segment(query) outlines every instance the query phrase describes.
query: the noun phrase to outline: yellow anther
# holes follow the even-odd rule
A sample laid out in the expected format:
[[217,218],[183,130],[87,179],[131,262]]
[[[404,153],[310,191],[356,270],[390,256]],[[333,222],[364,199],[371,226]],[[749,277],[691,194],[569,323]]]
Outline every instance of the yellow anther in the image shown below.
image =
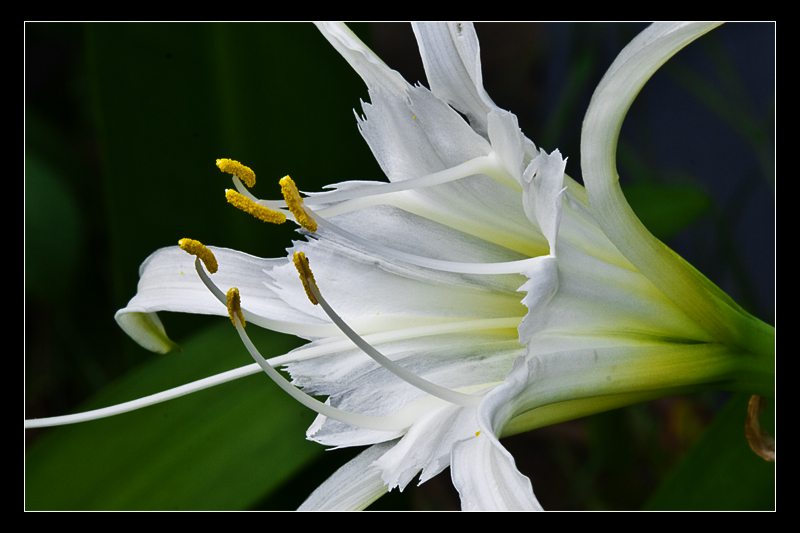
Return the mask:
[[260,205],[233,189],[226,190],[226,200],[237,208],[252,215],[257,218],[263,221],[276,224],[283,224],[286,220],[286,215],[279,211],[274,211]]
[[295,252],[293,256],[293,261],[298,271],[306,293],[312,304],[317,305],[318,301],[311,291],[311,285],[318,290],[313,274],[311,271],[308,260],[303,252]]
[[253,170],[237,161],[229,159],[217,159],[216,163],[221,171],[234,175],[243,181],[247,187],[253,187],[255,184],[256,178]]
[[242,313],[238,288],[234,287],[227,292],[226,296],[228,313],[232,323],[236,327],[235,316],[237,316],[243,328],[246,324]]
[[288,208],[294,215],[297,223],[307,230],[313,233],[317,231],[317,225],[314,219],[309,216],[303,207],[304,202],[293,180],[288,175],[280,180],[281,190]]
[[191,239],[185,238],[178,241],[180,248],[190,254],[200,258],[208,272],[212,274],[216,273],[218,269],[218,263],[213,253],[204,245],[198,241]]

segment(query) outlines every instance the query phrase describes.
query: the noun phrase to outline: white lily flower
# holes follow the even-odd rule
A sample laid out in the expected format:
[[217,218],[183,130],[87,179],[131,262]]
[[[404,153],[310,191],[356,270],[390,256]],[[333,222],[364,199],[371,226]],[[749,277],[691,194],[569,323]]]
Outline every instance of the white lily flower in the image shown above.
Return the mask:
[[[388,490],[405,487],[418,474],[420,484],[450,467],[465,510],[541,510],[530,483],[498,440],[503,436],[659,397],[712,387],[766,395],[774,395],[774,330],[749,315],[704,277],[656,239],[638,221],[619,190],[615,168],[616,139],[630,103],[651,74],[675,52],[714,26],[699,24],[652,25],[624,49],[597,89],[583,126],[582,161],[586,189],[564,174],[566,161],[557,150],[547,155],[520,132],[515,115],[496,106],[483,89],[478,39],[470,24],[414,24],[430,88],[409,85],[342,24],[320,24],[320,31],[363,78],[371,94],[357,125],[391,183],[350,181],[301,200],[291,179],[281,180],[284,202],[257,200],[241,182],[250,180],[247,168],[225,159],[217,164],[235,176],[227,198],[236,206],[272,223],[294,218],[309,239],[294,243],[288,259],[260,259],[233,250],[204,247],[190,240],[156,252],[141,265],[138,293],[115,317],[122,328],[145,348],[165,353],[174,347],[156,314],[160,311],[229,315],[256,363],[244,369],[123,406],[61,419],[67,423],[109,415],[263,370],[291,394],[319,413],[307,437],[328,446],[371,446],[311,494],[301,509],[362,509]],[[246,337],[244,322],[307,338],[308,345],[266,362]],[[271,369],[284,364],[299,392]],[[329,397],[324,405],[306,395]],[[318,288],[308,269],[309,261],[319,282]],[[198,277],[181,274],[196,268]]]

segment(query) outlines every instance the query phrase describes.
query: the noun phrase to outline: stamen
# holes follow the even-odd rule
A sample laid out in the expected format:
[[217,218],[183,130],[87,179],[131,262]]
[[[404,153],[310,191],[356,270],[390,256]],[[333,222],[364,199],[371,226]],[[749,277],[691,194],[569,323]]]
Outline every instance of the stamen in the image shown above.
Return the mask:
[[[337,234],[351,241],[388,259],[396,259],[414,265],[441,271],[456,273],[489,275],[494,274],[518,274],[530,269],[540,260],[538,256],[514,261],[490,263],[470,263],[458,262],[428,258],[393,249],[357,236],[331,223],[307,207],[302,204],[296,207],[289,206],[299,223],[309,231],[316,232],[319,227]],[[288,175],[281,180],[282,189],[289,205],[289,197],[293,194],[302,202],[294,183]],[[300,215],[313,223],[313,229],[304,225],[295,210],[299,211]],[[310,300],[315,303],[302,273],[301,278]],[[295,258],[296,267],[300,272],[300,266]],[[547,251],[543,251],[542,255],[547,255]]]
[[262,371],[254,363],[245,367],[238,368],[161,392],[115,405],[75,414],[44,418],[25,420],[24,427],[29,428],[49,427],[84,422],[117,415],[160,403],[241,378]]
[[477,408],[480,402],[480,397],[462,393],[434,384],[412,373],[389,359],[369,344],[345,323],[341,317],[334,311],[322,296],[315,282],[307,260],[302,252],[295,252],[294,262],[299,272],[307,291],[312,293],[314,298],[322,307],[329,317],[353,343],[379,364],[413,386],[429,394],[454,404],[472,408]]
[[378,195],[424,188],[446,183],[475,175],[486,175],[522,193],[520,185],[503,167],[496,154],[493,152],[488,155],[474,158],[459,165],[426,175],[395,182],[378,184],[370,187],[324,193],[307,198],[307,204],[312,205],[327,204]]
[[229,159],[217,159],[216,164],[221,171],[234,175],[243,181],[247,186],[252,188],[255,184],[256,178],[253,170],[237,161]]
[[311,272],[308,260],[303,252],[296,252],[293,256],[293,261],[300,275],[299,276],[303,284],[307,296],[313,305],[319,305],[311,290],[311,285],[316,286],[315,280],[312,272]]
[[[333,324],[303,324],[281,321],[258,315],[249,312],[245,309],[242,309],[242,315],[248,321],[266,329],[278,332],[300,336],[307,335],[322,337],[335,337],[341,335],[342,332]],[[212,294],[223,306],[227,306],[227,298],[225,293],[215,285],[203,268],[201,261],[198,257],[195,261],[195,269],[202,282]]]
[[241,311],[239,307],[238,289],[232,288],[228,293],[229,311],[236,329],[243,343],[256,362],[269,377],[286,392],[305,406],[326,417],[354,426],[381,431],[401,431],[410,426],[414,419],[410,412],[403,412],[387,417],[375,417],[351,413],[320,402],[295,387],[281,376],[260,354],[247,335],[240,319]]
[[218,264],[214,255],[207,247],[198,241],[184,238],[178,241],[180,248],[188,253],[197,257],[202,261],[208,271],[212,274],[216,273],[218,269]]
[[236,323],[234,315],[238,318],[244,328],[246,325],[242,312],[239,292],[238,288],[234,287],[229,290],[226,295],[227,307],[229,316],[233,325],[236,326]]
[[[27,419],[24,424],[25,428],[47,427],[77,423],[113,416],[153,405],[261,372],[262,368],[256,362],[251,364],[148,396],[116,405],[75,414],[36,419]],[[375,342],[385,342],[458,332],[488,329],[516,329],[520,321],[519,317],[518,318],[494,319],[474,320],[385,332],[369,335]],[[320,345],[307,345],[287,354],[270,359],[269,365],[276,367],[287,363],[306,360],[334,353],[346,347],[341,341]],[[402,414],[392,415],[399,420]]]
[[280,180],[281,190],[287,205],[287,206],[295,217],[297,223],[307,230],[313,233],[317,231],[317,225],[315,221],[307,212],[303,207],[304,201],[292,179],[288,175]]
[[274,211],[260,205],[238,192],[232,189],[226,189],[226,200],[235,207],[254,216],[263,221],[275,224],[283,224],[286,220],[286,215],[279,211]]

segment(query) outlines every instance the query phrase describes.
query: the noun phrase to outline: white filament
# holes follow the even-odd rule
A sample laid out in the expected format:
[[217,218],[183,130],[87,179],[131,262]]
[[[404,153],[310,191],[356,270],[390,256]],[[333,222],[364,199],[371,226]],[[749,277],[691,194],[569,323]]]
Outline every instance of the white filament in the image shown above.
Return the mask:
[[113,416],[142,408],[176,398],[258,372],[260,369],[254,365],[250,365],[225,372],[165,391],[134,400],[108,407],[69,415],[36,419],[25,420],[24,428],[34,428],[47,427],[71,424]]
[[[36,419],[25,420],[24,427],[29,428],[49,427],[83,422],[121,414],[166,401],[263,371],[256,362],[245,366],[199,380],[152,395],[116,405],[76,414]],[[445,323],[377,333],[366,336],[373,343],[391,342],[391,341],[467,331],[502,329],[515,329],[519,326],[520,317],[472,320]],[[337,352],[351,345],[351,340],[343,338],[325,343],[304,346],[288,354],[273,358],[268,362],[273,367],[292,362],[307,360]]]
[[319,205],[372,196],[424,188],[446,183],[474,175],[487,175],[506,185],[510,186],[521,191],[521,187],[514,178],[509,175],[501,165],[493,151],[489,155],[477,157],[459,165],[426,175],[395,182],[378,184],[364,189],[356,189],[337,191],[315,195],[304,199],[304,203],[308,205]]
[[[480,156],[453,167],[429,174],[394,182],[371,182],[369,187],[352,189],[321,193],[304,198],[304,204],[309,205],[327,205],[326,211],[330,209],[339,212],[347,212],[358,209],[365,204],[361,200],[365,198],[425,188],[446,183],[475,175],[486,175],[507,186],[522,193],[522,187],[517,181],[503,166],[495,152],[491,153],[485,156]],[[285,208],[286,202],[278,200],[254,200],[258,203],[273,210]],[[236,189],[245,189],[244,185],[238,184]],[[334,207],[327,204],[339,203]],[[240,190],[244,195],[253,196]]]
[[347,412],[317,400],[298,389],[286,380],[264,359],[250,340],[237,316],[234,312],[234,318],[236,329],[243,343],[260,368],[279,386],[296,400],[310,409],[322,415],[349,425],[379,431],[401,431],[409,427],[413,422],[415,418],[412,413],[407,412],[385,417],[376,417]]
[[[301,336],[324,337],[335,337],[341,335],[341,330],[330,324],[301,324],[290,322],[280,321],[257,315],[242,309],[243,316],[246,322],[251,322],[262,327],[278,332]],[[195,259],[195,268],[202,282],[208,289],[223,305],[227,306],[227,299],[225,294],[210,279],[202,266],[199,258]]]
[[309,283],[309,287],[314,296],[329,317],[345,334],[352,342],[379,364],[413,386],[429,394],[454,404],[476,409],[481,401],[480,397],[461,393],[432,383],[414,374],[390,360],[373,347],[348,326],[339,315],[335,313],[323,297],[314,283]]

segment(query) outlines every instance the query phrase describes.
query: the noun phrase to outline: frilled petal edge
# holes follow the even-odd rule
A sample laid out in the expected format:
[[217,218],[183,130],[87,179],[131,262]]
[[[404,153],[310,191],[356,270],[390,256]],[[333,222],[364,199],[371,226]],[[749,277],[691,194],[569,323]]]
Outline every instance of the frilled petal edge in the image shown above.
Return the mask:
[[373,466],[374,462],[395,445],[397,441],[391,441],[371,446],[343,466],[314,491],[298,509],[300,511],[355,511],[364,509],[388,491],[386,486],[381,477],[382,473],[381,469]]

